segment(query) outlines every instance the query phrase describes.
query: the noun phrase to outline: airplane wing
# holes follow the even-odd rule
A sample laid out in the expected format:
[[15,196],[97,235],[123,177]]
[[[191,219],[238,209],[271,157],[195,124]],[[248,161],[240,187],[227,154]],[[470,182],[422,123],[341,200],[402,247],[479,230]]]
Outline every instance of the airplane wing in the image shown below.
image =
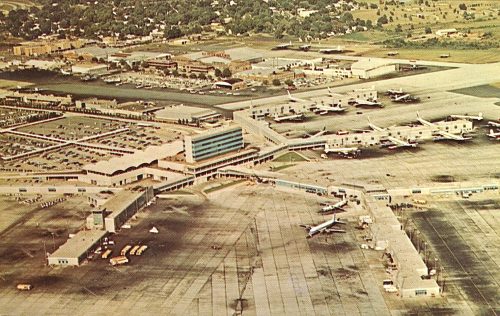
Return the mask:
[[402,140],[397,138],[388,136],[387,139],[393,143],[398,147],[415,147],[416,145]]
[[326,234],[333,233],[346,233],[346,230],[338,229],[327,228],[323,230],[322,229],[321,233],[328,233]]
[[463,136],[454,134],[448,132],[442,131],[441,130],[436,132],[437,133],[443,137],[448,139],[461,141],[466,140],[471,138],[464,138]]
[[417,120],[423,125],[425,125],[431,127],[436,127],[436,124],[434,124],[428,121],[421,118],[418,112],[417,113]]

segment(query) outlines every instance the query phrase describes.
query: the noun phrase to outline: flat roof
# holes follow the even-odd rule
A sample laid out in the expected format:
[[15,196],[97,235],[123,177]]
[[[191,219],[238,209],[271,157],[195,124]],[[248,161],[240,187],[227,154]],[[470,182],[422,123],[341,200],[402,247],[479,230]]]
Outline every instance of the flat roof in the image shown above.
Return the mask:
[[170,119],[175,119],[184,118],[187,116],[203,116],[217,114],[217,112],[211,109],[188,106],[182,104],[178,105],[168,106],[154,113],[157,118]]
[[138,191],[122,190],[109,200],[102,205],[100,209],[106,209],[107,212],[111,212],[111,214],[107,215],[106,218],[114,218],[120,214],[140,196],[146,191]]
[[103,230],[82,230],[77,233],[73,238],[67,240],[67,242],[60,247],[53,253],[49,255],[49,258],[78,258],[83,254],[96,243],[108,233]]
[[380,59],[364,59],[353,63],[351,66],[351,69],[358,69],[367,70],[374,69],[380,67],[394,64],[393,62]]
[[263,58],[264,54],[265,51],[263,50],[254,49],[249,47],[239,47],[237,48],[233,48],[225,50],[224,52],[229,55],[231,60],[237,60],[246,61],[250,60]]

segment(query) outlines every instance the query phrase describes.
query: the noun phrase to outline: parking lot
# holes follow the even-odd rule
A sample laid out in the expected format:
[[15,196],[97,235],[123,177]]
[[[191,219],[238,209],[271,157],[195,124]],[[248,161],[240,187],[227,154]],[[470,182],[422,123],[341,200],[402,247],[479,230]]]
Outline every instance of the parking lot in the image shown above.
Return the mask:
[[123,122],[101,119],[91,118],[80,116],[70,116],[62,119],[21,128],[17,130],[23,132],[35,134],[66,140],[75,140],[116,130],[117,129],[127,127],[128,124]]

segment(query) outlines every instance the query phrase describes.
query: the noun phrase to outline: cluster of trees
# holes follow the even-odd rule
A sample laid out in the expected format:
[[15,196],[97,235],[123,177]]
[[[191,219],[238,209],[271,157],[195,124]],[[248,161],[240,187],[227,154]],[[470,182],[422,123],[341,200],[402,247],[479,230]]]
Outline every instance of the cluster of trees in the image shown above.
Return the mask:
[[438,49],[442,48],[457,49],[477,49],[479,50],[483,49],[498,48],[500,47],[500,43],[493,41],[482,41],[480,42],[476,41],[454,40],[440,40],[436,38],[429,39],[422,42],[408,41],[402,38],[395,38],[386,40],[382,43],[387,47],[394,48],[405,48],[420,49],[433,48]]
[[[372,21],[368,20],[354,19],[349,10],[355,2],[345,3],[336,9],[331,0],[270,0],[266,1],[238,0],[236,4],[222,0],[217,2],[210,0],[171,0],[167,1],[147,0],[102,0],[90,3],[86,0],[40,0],[41,7],[12,10],[6,16],[0,13],[0,33],[7,32],[14,36],[31,40],[43,34],[58,34],[62,37],[70,35],[92,38],[115,35],[123,38],[127,35],[149,35],[153,29],[163,29],[165,38],[175,38],[188,34],[199,33],[208,29],[212,21],[225,23],[226,31],[235,34],[245,34],[250,32],[274,34],[278,38],[286,34],[302,37],[326,37],[330,32],[341,33],[348,29],[372,28]],[[306,18],[298,16],[298,8],[319,11]],[[377,5],[362,3],[367,8],[372,8]]]

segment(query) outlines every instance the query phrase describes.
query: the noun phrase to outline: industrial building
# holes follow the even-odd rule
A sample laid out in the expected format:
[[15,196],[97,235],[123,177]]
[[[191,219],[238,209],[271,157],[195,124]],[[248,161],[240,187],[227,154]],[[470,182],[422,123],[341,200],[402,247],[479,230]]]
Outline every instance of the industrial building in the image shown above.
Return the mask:
[[74,64],[76,65],[72,65],[71,70],[73,74],[90,75],[101,75],[107,73],[108,69],[108,66],[104,64]]
[[361,79],[368,79],[396,72],[397,69],[395,64],[388,61],[377,59],[372,60],[368,59],[369,60],[361,60],[356,62],[351,65],[351,71],[353,77],[357,77]]
[[53,253],[48,256],[48,265],[69,266],[80,266],[91,252],[93,248],[98,246],[103,238],[107,235],[107,232],[103,230],[84,230],[77,233]]
[[232,151],[238,150],[244,147],[242,128],[239,126],[233,126],[231,127],[224,127],[219,129],[215,129],[201,134],[190,136],[185,136],[184,141],[184,148],[187,162],[191,163],[226,153]]

